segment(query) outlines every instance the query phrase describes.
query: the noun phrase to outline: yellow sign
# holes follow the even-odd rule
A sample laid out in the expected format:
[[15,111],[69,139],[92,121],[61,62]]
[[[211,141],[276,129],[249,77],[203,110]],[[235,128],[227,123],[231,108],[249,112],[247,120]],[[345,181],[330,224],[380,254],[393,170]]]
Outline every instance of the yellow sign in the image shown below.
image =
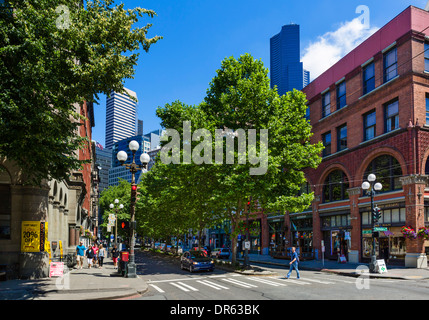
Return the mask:
[[47,251],[48,239],[48,222],[32,221],[22,221],[21,236],[21,252],[40,252]]
[[60,254],[60,258],[62,261],[63,255],[63,249],[62,242],[63,241],[59,240],[59,244]]
[[40,221],[23,221],[22,223],[22,227],[21,248],[21,252],[40,252]]

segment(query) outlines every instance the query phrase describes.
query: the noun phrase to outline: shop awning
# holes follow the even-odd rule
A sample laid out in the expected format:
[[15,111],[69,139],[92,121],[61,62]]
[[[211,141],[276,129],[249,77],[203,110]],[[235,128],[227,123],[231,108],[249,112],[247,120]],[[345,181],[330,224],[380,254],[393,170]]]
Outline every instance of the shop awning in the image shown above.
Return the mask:
[[390,231],[386,230],[388,231],[383,231],[386,236],[393,236],[394,234]]

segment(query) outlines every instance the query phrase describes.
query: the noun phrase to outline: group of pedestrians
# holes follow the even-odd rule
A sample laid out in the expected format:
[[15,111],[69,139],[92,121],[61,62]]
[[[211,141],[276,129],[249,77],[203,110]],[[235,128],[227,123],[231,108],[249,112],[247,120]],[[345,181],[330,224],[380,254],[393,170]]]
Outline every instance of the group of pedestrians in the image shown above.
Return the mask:
[[96,245],[98,244],[94,244],[86,248],[81,240],[79,245],[76,247],[77,261],[77,269],[83,269],[83,263],[86,256],[87,262],[89,270],[94,264],[94,267],[98,266],[99,269],[103,267],[104,258],[107,257],[107,252],[105,248],[104,248],[102,244]]

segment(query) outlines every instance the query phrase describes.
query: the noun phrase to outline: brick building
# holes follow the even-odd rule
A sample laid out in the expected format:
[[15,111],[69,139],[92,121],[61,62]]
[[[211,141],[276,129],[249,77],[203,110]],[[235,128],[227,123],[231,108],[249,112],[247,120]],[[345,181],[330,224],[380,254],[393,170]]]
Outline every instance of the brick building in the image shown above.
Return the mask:
[[[67,261],[68,255],[74,259],[76,246],[82,239],[88,244],[90,239],[84,235],[86,229],[96,235],[97,198],[92,197],[97,194],[98,174],[94,161],[84,164],[81,170],[72,171],[69,179],[64,181],[44,180],[41,186],[29,186],[16,163],[5,158],[0,158],[0,272],[5,271],[8,278],[46,277],[49,273],[49,260],[57,261],[61,259],[68,262],[69,266],[73,261]],[[76,104],[76,112],[84,116],[86,120],[80,119],[81,125],[76,134],[89,139],[84,148],[75,151],[80,160],[95,160],[95,144],[91,142],[91,132],[94,125],[93,103],[83,103],[82,105]]]
[[386,230],[380,232],[376,249],[379,257],[411,267],[427,267],[425,248],[429,246],[429,242],[405,238],[401,232],[401,226],[408,225],[416,230],[429,224],[429,189],[425,189],[429,172],[429,59],[429,12],[410,6],[303,89],[308,101],[310,122],[313,128],[312,142],[323,141],[325,148],[322,162],[318,168],[305,171],[309,190],[315,192],[315,199],[310,209],[300,213],[291,213],[285,217],[286,233],[289,242],[299,246],[302,252],[317,252],[320,259],[322,240],[325,246],[325,258],[335,259],[342,254],[351,262],[369,261],[372,245],[370,198],[363,193],[361,186],[371,172],[384,187],[375,197],[375,203],[381,208],[383,216],[378,225]]

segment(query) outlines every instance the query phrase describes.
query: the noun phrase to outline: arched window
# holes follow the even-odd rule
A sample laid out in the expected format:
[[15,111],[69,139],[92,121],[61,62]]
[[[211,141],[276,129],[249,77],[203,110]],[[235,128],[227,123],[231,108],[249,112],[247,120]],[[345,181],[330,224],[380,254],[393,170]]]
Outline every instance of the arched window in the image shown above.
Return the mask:
[[391,191],[402,189],[401,183],[399,179],[402,175],[402,171],[401,166],[396,158],[389,155],[383,155],[374,159],[369,165],[364,173],[363,180],[366,180],[369,174],[372,173],[376,175],[376,181],[382,183],[382,192]]
[[4,167],[0,167],[0,239],[11,239],[11,190],[10,186],[11,184],[11,180],[9,174]]
[[323,187],[323,203],[335,201],[343,200],[347,199],[347,190],[349,187],[349,183],[346,175],[343,171],[339,170],[335,170],[328,175],[324,182]]

